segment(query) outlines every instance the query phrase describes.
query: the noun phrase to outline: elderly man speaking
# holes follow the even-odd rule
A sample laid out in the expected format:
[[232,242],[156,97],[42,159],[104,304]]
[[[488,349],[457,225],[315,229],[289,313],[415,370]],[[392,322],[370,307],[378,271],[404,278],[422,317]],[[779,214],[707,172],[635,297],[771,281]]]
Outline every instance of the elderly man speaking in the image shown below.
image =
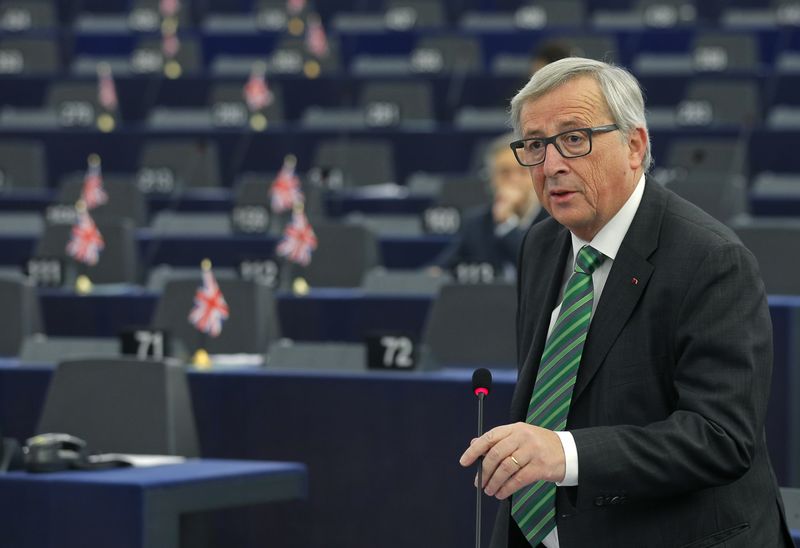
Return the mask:
[[539,200],[552,217],[531,227],[522,246],[518,272],[517,348],[519,376],[512,402],[511,424],[496,427],[470,443],[459,463],[468,467],[483,455],[483,492],[503,500],[492,539],[492,548],[539,546],[569,548],[600,547],[792,547],[777,485],[767,452],[764,428],[772,365],[772,331],[765,292],[754,257],[724,225],[646,177],[651,158],[641,90],[633,76],[621,68],[589,59],[566,58],[539,69],[511,102],[512,120],[519,140],[510,143],[519,163],[527,167]]

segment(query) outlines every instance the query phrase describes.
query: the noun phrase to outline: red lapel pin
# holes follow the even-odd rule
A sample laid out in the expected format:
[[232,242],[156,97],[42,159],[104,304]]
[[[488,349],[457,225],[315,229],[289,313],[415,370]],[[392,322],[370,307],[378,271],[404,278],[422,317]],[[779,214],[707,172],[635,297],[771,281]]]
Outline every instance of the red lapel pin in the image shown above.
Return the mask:
[[632,278],[631,279],[631,283],[634,285],[638,285],[639,281],[638,278],[634,277]]

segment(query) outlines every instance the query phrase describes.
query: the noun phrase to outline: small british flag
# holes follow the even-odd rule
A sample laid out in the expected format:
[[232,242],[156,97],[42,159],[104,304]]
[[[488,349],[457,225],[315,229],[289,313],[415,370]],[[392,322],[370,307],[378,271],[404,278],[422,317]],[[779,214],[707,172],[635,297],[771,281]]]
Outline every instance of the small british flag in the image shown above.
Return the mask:
[[265,68],[263,63],[255,63],[252,68],[250,76],[243,89],[243,96],[250,112],[257,112],[269,106],[273,102],[274,98],[273,94],[269,87],[265,77]]
[[210,266],[202,271],[203,283],[197,290],[194,299],[194,305],[188,316],[189,322],[194,325],[196,329],[213,337],[221,335],[223,321],[229,319],[229,308],[219,287]]
[[162,17],[166,18],[176,16],[180,9],[180,0],[159,0],[159,11]]
[[269,192],[271,197],[271,207],[274,212],[279,213],[287,211],[304,202],[304,196],[300,188],[300,181],[295,171],[296,159],[293,155],[286,155],[283,165],[272,185]]
[[316,249],[318,244],[317,238],[306,216],[301,208],[296,208],[292,216],[292,220],[286,227],[284,231],[283,237],[276,249],[276,253],[280,256],[285,257],[290,261],[305,266],[311,263],[311,259],[312,251]]
[[101,234],[93,220],[86,210],[79,212],[76,224],[72,227],[70,239],[67,244],[66,251],[68,255],[77,261],[91,266],[96,265],[99,259],[100,252],[104,247],[104,240]]
[[103,182],[101,172],[101,163],[98,155],[91,154],[88,161],[88,167],[84,179],[81,196],[86,208],[90,210],[108,202],[108,196],[103,187]]
[[107,112],[115,112],[118,107],[118,98],[111,68],[108,63],[100,63],[97,68],[98,78],[98,101],[102,108]]
[[289,15],[297,15],[301,13],[305,8],[306,4],[306,0],[287,0],[287,6],[286,8]]
[[317,14],[312,14],[308,16],[305,40],[306,49],[309,53],[318,59],[326,58],[329,52],[329,47],[327,37],[321,21]]

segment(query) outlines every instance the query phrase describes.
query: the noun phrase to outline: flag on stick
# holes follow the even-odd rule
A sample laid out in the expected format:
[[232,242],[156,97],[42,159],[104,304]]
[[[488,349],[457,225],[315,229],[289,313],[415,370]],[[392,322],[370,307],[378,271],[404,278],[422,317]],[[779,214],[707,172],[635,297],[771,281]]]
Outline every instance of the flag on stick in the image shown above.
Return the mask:
[[103,182],[101,172],[101,164],[100,157],[96,154],[91,154],[88,158],[88,165],[83,184],[81,198],[87,209],[90,210],[108,202],[108,196],[103,187]]
[[99,230],[86,209],[86,206],[79,201],[77,206],[78,212],[78,218],[75,224],[72,228],[70,238],[67,244],[66,251],[68,255],[77,261],[92,266],[96,265],[99,259],[100,252],[104,247],[104,240]]
[[189,314],[188,320],[200,331],[214,337],[219,336],[222,330],[222,324],[229,316],[229,308],[213,274],[210,261],[206,258],[202,264],[202,285],[197,289],[194,299],[194,304]]
[[300,187],[300,181],[295,171],[296,159],[295,155],[286,155],[283,165],[272,185],[269,192],[271,197],[271,207],[273,211],[277,213],[287,211],[304,202],[304,197]]
[[294,210],[291,222],[286,226],[283,236],[276,249],[276,253],[280,256],[285,257],[290,261],[305,266],[311,263],[311,259],[312,251],[316,249],[318,244],[317,238],[306,216],[303,211],[302,205],[297,205]]

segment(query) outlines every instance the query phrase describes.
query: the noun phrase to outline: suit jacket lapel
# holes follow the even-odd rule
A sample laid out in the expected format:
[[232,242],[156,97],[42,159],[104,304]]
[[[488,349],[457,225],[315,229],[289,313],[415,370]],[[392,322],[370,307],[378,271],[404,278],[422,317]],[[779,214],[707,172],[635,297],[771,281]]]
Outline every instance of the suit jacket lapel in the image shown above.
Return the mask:
[[666,203],[666,193],[656,182],[648,181],[638,210],[617,254],[590,326],[572,398],[576,400],[588,385],[602,364],[609,350],[626,324],[643,293],[653,272],[653,266],[648,260],[657,247],[660,229]]
[[[571,248],[570,233],[565,229],[561,228],[552,240],[551,245],[545,247],[538,257],[531,257],[533,271],[523,282],[533,289],[527,299],[528,303],[544,303],[535,313],[526,315],[531,321],[525,321],[518,336],[530,341],[522,361],[517,384],[512,401],[511,416],[525,421],[533,387],[538,370],[539,360],[543,351],[552,312],[556,305],[561,288],[565,264]],[[525,333],[533,335],[527,338]]]

